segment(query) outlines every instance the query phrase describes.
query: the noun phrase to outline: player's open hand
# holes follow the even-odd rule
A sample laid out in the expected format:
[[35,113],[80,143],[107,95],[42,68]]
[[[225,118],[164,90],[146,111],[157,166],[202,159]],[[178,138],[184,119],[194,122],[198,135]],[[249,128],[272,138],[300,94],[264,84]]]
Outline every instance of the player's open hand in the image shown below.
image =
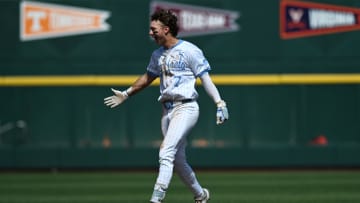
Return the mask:
[[108,97],[104,98],[104,103],[112,108],[113,108],[119,105],[125,101],[128,97],[128,94],[124,91],[114,90],[116,89],[111,88],[115,95]]
[[229,116],[228,109],[227,109],[225,101],[221,100],[221,101],[217,103],[216,121],[217,126],[218,125],[224,123],[227,119],[228,121]]

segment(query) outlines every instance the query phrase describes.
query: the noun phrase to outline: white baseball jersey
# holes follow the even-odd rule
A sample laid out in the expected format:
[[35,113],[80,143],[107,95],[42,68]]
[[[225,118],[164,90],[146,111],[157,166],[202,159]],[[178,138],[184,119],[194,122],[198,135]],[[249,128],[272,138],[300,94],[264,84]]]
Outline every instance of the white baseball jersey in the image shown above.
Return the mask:
[[211,69],[209,64],[202,52],[197,46],[187,41],[179,40],[176,45],[168,49],[161,47],[153,52],[147,70],[149,74],[160,78],[160,93],[159,102],[171,100],[172,101],[188,99],[197,99],[198,94],[195,88],[196,78],[207,72]]

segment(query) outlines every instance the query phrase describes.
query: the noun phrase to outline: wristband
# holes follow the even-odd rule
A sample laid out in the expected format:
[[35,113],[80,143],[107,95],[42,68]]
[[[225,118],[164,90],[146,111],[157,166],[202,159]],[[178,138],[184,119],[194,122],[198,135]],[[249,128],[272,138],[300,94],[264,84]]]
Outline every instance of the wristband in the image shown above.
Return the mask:
[[224,100],[219,100],[221,101],[216,102],[216,106],[218,107],[222,107],[226,106],[226,104]]
[[132,87],[130,87],[124,91],[124,93],[128,98],[130,96],[129,92],[130,93],[132,89]]

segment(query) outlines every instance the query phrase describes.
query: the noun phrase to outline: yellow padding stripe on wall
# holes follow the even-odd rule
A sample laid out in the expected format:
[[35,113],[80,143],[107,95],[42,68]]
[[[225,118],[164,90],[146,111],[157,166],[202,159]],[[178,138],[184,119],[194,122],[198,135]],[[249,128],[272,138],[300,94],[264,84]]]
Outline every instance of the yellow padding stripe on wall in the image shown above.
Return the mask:
[[[356,73],[352,74],[347,74],[240,74],[212,75],[212,78],[215,84],[220,85],[298,85],[305,84],[303,85],[320,84],[360,84],[360,73]],[[6,87],[13,86],[123,86],[130,85],[136,80],[139,75],[64,75],[59,76],[48,75],[33,75],[29,76],[0,76],[0,86]],[[151,85],[159,85],[159,79],[158,79]]]

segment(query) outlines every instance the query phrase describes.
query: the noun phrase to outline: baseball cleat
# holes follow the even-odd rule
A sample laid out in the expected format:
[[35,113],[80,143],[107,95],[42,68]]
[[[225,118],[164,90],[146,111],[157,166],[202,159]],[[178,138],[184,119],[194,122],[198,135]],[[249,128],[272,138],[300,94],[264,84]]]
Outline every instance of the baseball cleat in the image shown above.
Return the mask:
[[207,203],[207,202],[210,198],[210,194],[208,189],[204,188],[203,191],[203,195],[201,197],[195,198],[195,203]]
[[153,203],[161,203],[162,201],[165,197],[165,193],[166,192],[155,189],[153,192],[150,202]]
[[160,200],[152,199],[151,198],[150,203],[162,203]]

